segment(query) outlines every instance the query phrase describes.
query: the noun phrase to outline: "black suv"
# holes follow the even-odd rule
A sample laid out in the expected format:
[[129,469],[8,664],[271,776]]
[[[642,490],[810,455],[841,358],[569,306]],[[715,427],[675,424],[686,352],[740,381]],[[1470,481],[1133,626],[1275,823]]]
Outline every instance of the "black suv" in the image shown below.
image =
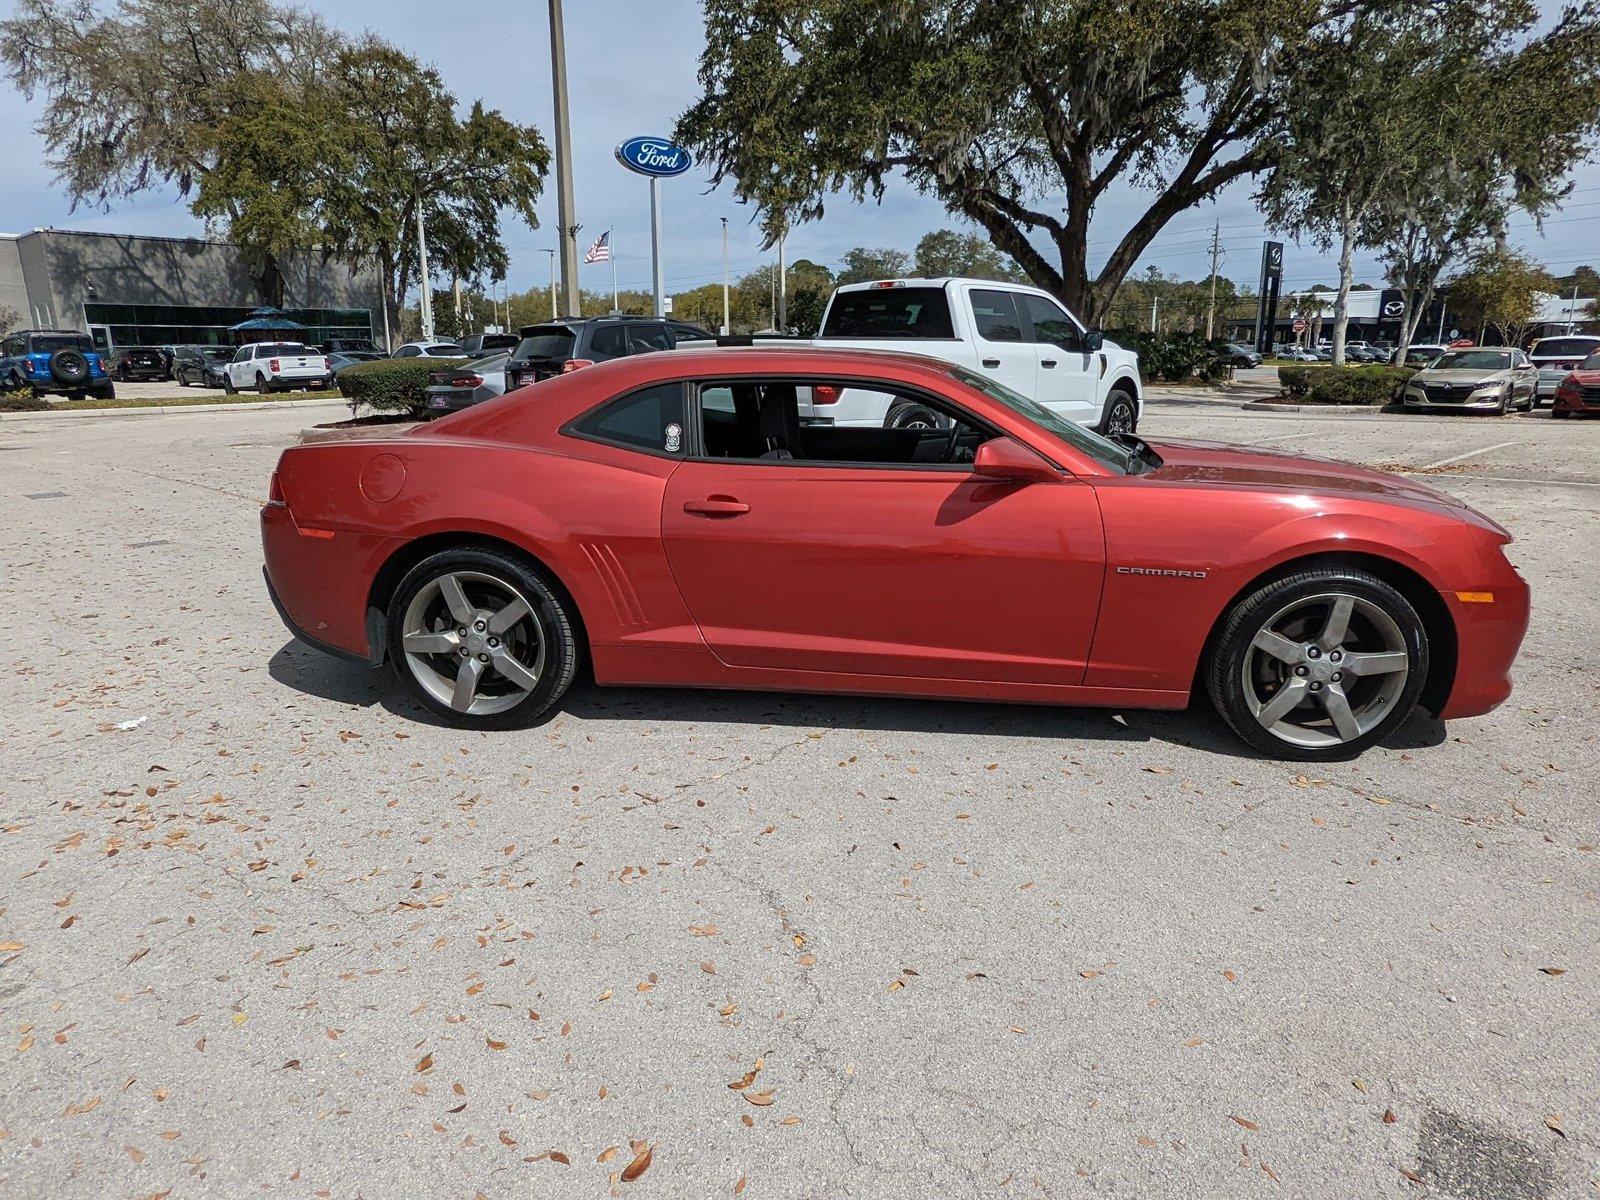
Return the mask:
[[165,381],[170,375],[170,366],[167,356],[161,349],[154,347],[132,347],[114,351],[112,357],[112,374],[118,381],[125,382],[140,381]]
[[107,371],[104,357],[88,335],[74,331],[52,330],[25,330],[8,333],[0,342],[0,392],[29,388],[36,394],[57,393],[71,398],[93,395],[100,398],[115,398],[114,385]]
[[690,341],[714,342],[714,336],[697,326],[664,318],[625,315],[558,320],[519,329],[520,339],[506,366],[506,391],[614,358],[673,348]]

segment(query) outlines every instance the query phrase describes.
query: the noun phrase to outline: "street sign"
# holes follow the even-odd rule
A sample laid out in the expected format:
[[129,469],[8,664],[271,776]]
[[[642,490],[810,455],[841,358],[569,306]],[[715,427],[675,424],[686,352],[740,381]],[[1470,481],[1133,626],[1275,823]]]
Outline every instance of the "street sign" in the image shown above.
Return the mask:
[[674,177],[685,172],[692,166],[693,159],[688,150],[664,138],[641,136],[629,139],[616,147],[615,155],[620,164],[634,172],[654,178]]
[[1307,322],[1303,319],[1296,319],[1292,325],[1293,332],[1298,335],[1304,333],[1308,327]]

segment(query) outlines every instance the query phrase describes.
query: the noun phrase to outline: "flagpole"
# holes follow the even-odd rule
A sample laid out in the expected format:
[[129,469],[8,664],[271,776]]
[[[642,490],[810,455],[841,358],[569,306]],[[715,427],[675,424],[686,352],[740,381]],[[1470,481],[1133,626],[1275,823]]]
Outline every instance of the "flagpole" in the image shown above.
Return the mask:
[[613,279],[613,312],[620,311],[619,296],[617,284],[617,253],[613,227],[608,232],[608,242],[610,249],[610,255]]

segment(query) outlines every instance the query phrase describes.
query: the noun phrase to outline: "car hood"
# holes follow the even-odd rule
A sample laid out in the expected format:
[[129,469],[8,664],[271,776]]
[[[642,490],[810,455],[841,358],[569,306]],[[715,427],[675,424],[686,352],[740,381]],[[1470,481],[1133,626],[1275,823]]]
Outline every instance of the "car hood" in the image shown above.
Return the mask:
[[1488,385],[1503,383],[1511,378],[1512,373],[1509,369],[1495,370],[1471,369],[1426,369],[1416,373],[1408,382],[1413,383]]
[[1166,482],[1192,483],[1357,496],[1366,499],[1425,505],[1458,513],[1469,511],[1463,502],[1444,492],[1408,478],[1340,461],[1198,440],[1166,440],[1150,445],[1163,458],[1163,465],[1144,478]]

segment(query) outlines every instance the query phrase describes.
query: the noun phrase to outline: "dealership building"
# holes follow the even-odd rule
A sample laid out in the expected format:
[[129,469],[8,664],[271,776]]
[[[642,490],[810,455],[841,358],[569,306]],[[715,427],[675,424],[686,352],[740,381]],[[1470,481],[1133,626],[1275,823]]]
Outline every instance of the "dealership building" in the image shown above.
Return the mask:
[[[182,344],[230,345],[239,340],[228,331],[262,304],[240,250],[231,244],[200,239],[153,237],[37,228],[25,234],[0,234],[0,306],[20,313],[23,328],[80,329],[104,347]],[[383,331],[382,288],[376,270],[353,271],[312,249],[290,253],[280,261],[286,284],[282,314],[306,327],[299,339],[311,344],[325,344],[329,338],[370,338],[382,344]]]

